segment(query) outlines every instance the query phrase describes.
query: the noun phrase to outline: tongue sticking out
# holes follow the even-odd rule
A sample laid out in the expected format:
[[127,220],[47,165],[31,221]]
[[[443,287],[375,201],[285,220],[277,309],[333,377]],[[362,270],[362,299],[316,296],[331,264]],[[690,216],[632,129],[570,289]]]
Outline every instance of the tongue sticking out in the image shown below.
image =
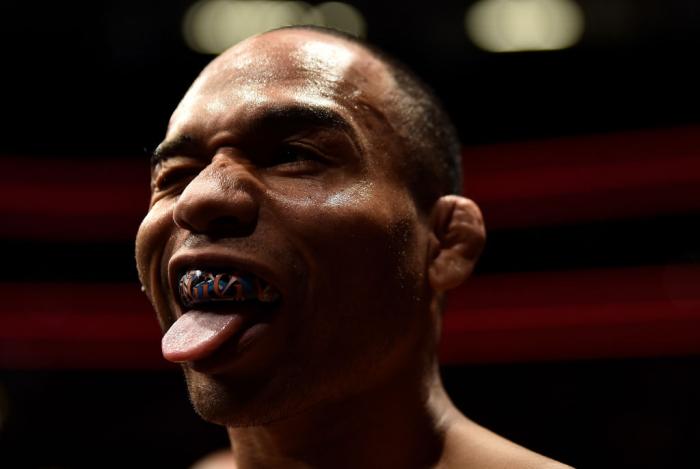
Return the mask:
[[162,338],[162,352],[165,359],[174,362],[185,362],[198,360],[207,356],[241,329],[244,320],[241,314],[226,314],[197,311],[189,311],[179,318],[170,328]]
[[[162,338],[162,352],[165,359],[174,362],[185,362],[199,360],[209,355],[243,328],[244,319],[240,311],[233,311],[229,313],[204,311],[198,309],[188,311],[175,321]],[[248,301],[256,301],[263,304],[274,303],[279,297],[279,292],[273,287],[255,276],[237,273],[233,274],[195,270],[191,270],[182,275],[179,282],[179,293],[181,301],[187,308],[201,305],[205,309],[207,304],[228,302],[237,303]]]

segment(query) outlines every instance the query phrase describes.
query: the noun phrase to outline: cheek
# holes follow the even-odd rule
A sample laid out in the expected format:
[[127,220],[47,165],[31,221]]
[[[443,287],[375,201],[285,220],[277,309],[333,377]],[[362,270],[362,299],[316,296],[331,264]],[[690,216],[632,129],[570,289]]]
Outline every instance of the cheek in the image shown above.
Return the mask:
[[173,224],[172,217],[172,205],[161,202],[153,206],[142,222],[136,235],[135,256],[139,278],[152,299],[153,287],[158,281],[160,273],[160,264],[163,258],[163,252],[169,238]]
[[310,271],[313,290],[308,296],[320,302],[335,301],[338,307],[342,303],[347,304],[351,309],[396,306],[400,306],[401,300],[413,303],[422,283],[424,258],[421,254],[418,218],[413,203],[404,193],[371,184],[364,183],[330,194],[322,194],[307,202],[288,203],[289,212],[295,217],[288,217],[294,224],[295,236],[299,236]]
[[342,217],[334,222],[329,218],[323,225],[329,229],[322,237],[334,240],[325,247],[325,254],[318,260],[324,264],[322,271],[332,272],[325,280],[329,285],[329,291],[338,290],[355,304],[355,308],[378,309],[405,309],[409,305],[411,297],[418,290],[423,268],[419,260],[414,224],[410,218],[399,217],[386,219],[369,218],[364,214],[358,213],[351,217]]
[[337,254],[346,258],[349,264],[373,265],[393,271],[406,268],[414,263],[417,244],[416,234],[417,228],[417,218],[413,204],[400,193],[384,190],[376,190],[371,187],[362,187],[356,192],[350,195],[345,192],[331,196],[318,208],[324,222],[317,225],[319,229],[325,231],[323,238],[330,239],[335,246]]
[[[403,198],[370,191],[362,198],[331,197],[332,204],[319,203],[315,208],[312,220],[303,235],[307,236],[303,241],[309,266],[309,290],[306,296],[312,303],[305,313],[299,348],[305,350],[305,356],[329,381],[340,370],[351,379],[370,380],[388,370],[395,370],[421,350],[431,326],[426,304],[428,297],[424,273],[425,256],[421,244],[425,238],[412,204],[406,204]],[[376,375],[366,370],[369,363],[378,371]]]

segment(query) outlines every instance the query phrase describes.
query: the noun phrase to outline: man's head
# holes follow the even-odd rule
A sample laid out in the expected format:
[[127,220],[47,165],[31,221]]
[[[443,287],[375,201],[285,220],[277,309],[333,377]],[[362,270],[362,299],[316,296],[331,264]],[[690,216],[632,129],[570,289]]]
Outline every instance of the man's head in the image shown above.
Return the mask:
[[[175,111],[153,164],[151,208],[138,233],[136,251],[138,272],[166,333],[165,357],[182,362],[192,400],[199,413],[208,420],[229,425],[259,424],[287,417],[324,402],[348,398],[402,376],[424,374],[434,363],[442,294],[468,277],[483,243],[483,227],[477,207],[465,198],[447,195],[459,188],[458,148],[453,129],[428,92],[406,70],[354,40],[316,29],[288,28],[253,37],[219,56],[201,73]],[[226,282],[237,277],[251,284],[270,286],[275,301],[267,302],[254,295],[239,295],[242,303],[201,289],[226,289]],[[190,282],[197,271],[209,272],[215,280],[195,291]],[[184,297],[190,294],[202,300],[190,305]]]

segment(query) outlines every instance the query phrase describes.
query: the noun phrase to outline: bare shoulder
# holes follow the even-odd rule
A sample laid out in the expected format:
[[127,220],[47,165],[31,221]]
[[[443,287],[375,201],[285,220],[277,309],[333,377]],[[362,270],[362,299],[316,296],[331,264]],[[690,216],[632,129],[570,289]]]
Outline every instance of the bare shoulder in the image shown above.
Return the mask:
[[230,450],[223,449],[209,454],[197,461],[190,469],[236,469],[237,467],[233,454]]
[[571,467],[523,447],[504,438],[465,418],[449,431],[442,460],[436,469],[470,468],[489,469],[571,469]]

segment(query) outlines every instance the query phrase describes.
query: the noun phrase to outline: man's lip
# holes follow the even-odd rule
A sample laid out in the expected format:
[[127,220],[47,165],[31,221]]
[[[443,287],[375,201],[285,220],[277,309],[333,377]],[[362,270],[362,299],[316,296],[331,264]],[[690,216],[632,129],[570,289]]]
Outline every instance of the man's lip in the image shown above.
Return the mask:
[[[190,270],[209,270],[213,271],[249,273],[258,277],[278,290],[283,300],[287,296],[279,276],[268,266],[256,260],[219,251],[211,250],[198,250],[178,253],[172,256],[168,264],[168,283],[177,303],[183,311],[187,309],[182,303],[179,293],[179,280],[184,273]],[[183,313],[179,312],[175,314],[178,317]]]

